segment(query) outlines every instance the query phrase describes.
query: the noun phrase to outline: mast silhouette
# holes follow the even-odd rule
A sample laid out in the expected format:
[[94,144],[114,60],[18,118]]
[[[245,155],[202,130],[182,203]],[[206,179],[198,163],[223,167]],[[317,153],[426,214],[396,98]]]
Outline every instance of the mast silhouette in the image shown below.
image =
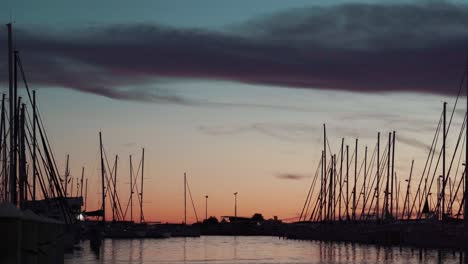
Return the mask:
[[378,132],[377,139],[377,174],[376,193],[376,208],[375,212],[376,220],[379,220],[379,192],[380,174],[380,132]]
[[[465,143],[465,176],[464,201],[464,223],[465,229],[468,229],[468,194],[467,196],[468,188],[468,123],[465,129],[465,138],[466,136]],[[467,66],[466,71],[467,69],[465,81],[466,85],[466,113],[468,116],[468,63]]]
[[346,145],[346,220],[348,221],[350,217],[349,214],[349,147],[350,146]]
[[[393,207],[394,197],[398,198],[399,197],[394,196],[394,183],[395,184],[397,183],[395,178],[395,183],[394,180],[395,177],[396,179],[396,175],[394,172],[394,165],[395,147],[395,136],[396,132],[394,131],[393,130],[392,139],[392,153],[391,178],[391,185],[390,196],[391,194],[390,211],[391,215],[393,215]],[[396,215],[398,218],[398,213]],[[398,205],[398,201],[397,202],[397,207]]]
[[2,101],[0,123],[0,147],[3,160],[2,163],[3,185],[4,196],[3,199],[4,201],[8,201],[8,188],[9,190],[8,181],[7,166],[6,161],[7,163],[6,152],[7,151],[6,144],[6,136],[5,129],[6,131],[5,112],[5,94],[3,94],[2,97]]
[[446,126],[446,108],[447,104],[445,101],[443,104],[443,137],[442,156],[443,154],[442,161],[442,186],[440,196],[441,194],[441,211],[440,220],[444,220],[445,208],[445,195],[446,175],[446,135],[447,131]]
[[105,221],[105,179],[104,181],[105,175],[105,169],[104,164],[103,149],[102,138],[102,134],[100,131],[99,133],[100,147],[101,165],[101,181],[102,187],[101,185],[102,191],[102,206],[101,204],[102,212],[102,218],[101,220],[104,225]]
[[[36,105],[36,91],[34,90],[32,91],[33,95],[33,140],[32,145],[33,151],[32,155],[33,177],[33,189],[32,198],[34,202],[36,199],[36,188],[37,168],[36,162],[37,156],[36,150],[37,148],[36,127],[37,118]],[[83,180],[82,182],[81,186],[82,184],[83,186]]]
[[342,175],[343,169],[344,151],[344,138],[342,138],[341,146],[340,165],[339,185],[339,221],[343,220],[342,219]]
[[69,196],[68,195],[68,185],[69,169],[69,154],[67,154],[66,162],[65,173],[65,197]]
[[144,156],[145,150],[146,149],[142,148],[142,164],[141,181],[141,190],[140,211],[140,223],[143,223],[144,219],[143,210],[143,191],[144,169]]
[[[14,128],[14,103],[15,101],[13,87],[13,48],[12,37],[12,24],[8,22],[7,26],[8,34],[8,65],[9,87],[9,119],[10,129],[15,129]],[[10,145],[9,154],[10,158],[9,171],[9,187],[10,201],[13,205],[17,205],[16,194],[16,173],[14,161],[14,155],[15,151],[14,144],[14,134],[12,130],[11,130],[9,134]]]
[[355,164],[354,182],[353,193],[353,202],[352,219],[353,221],[356,220],[356,199],[357,181],[357,168],[358,150],[358,139],[356,139],[355,144],[355,158],[354,156]]
[[129,156],[130,166],[130,221],[133,222],[133,170],[132,159],[132,155]]
[[83,188],[84,176],[84,172],[85,168],[83,165],[82,170],[82,174],[80,184],[80,197],[83,197]]

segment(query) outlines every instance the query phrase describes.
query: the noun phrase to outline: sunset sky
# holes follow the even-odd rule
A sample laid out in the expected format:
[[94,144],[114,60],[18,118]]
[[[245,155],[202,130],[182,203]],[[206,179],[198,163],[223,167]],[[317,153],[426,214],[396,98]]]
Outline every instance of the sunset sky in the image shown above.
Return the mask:
[[[323,144],[322,124],[326,123],[331,148],[338,154],[342,136],[353,152],[355,139],[359,138],[359,164],[366,145],[371,156],[378,130],[382,133],[382,145],[386,144],[388,132],[396,130],[396,173],[402,185],[408,176],[411,160],[415,158],[414,182],[418,182],[445,100],[452,111],[468,54],[468,7],[460,1],[360,1],[260,0],[238,1],[201,0],[195,1],[172,0],[140,1],[37,1],[9,0],[0,10],[0,22],[5,25],[12,16],[15,41],[32,88],[37,89],[39,105],[60,169],[64,172],[65,156],[69,153],[72,177],[81,177],[82,165],[89,180],[88,210],[100,208],[100,173],[98,132],[102,130],[105,149],[109,158],[119,155],[118,184],[120,198],[126,206],[129,184],[129,155],[133,155],[135,164],[140,159],[141,148],[145,147],[145,217],[146,221],[183,222],[183,173],[187,173],[199,218],[205,217],[205,195],[209,195],[208,206],[209,216],[234,215],[234,192],[238,192],[238,215],[250,216],[259,211],[267,218],[275,216],[291,220],[298,216],[319,161]],[[2,27],[0,38],[0,89],[7,92],[6,27]],[[462,98],[455,114],[447,150],[452,153],[464,114],[466,101]],[[189,222],[196,218],[190,209]]]

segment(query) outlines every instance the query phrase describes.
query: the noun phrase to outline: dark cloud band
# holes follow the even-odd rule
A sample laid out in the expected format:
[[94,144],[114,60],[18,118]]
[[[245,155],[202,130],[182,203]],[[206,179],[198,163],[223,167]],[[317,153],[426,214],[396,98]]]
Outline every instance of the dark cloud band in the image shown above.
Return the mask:
[[[213,32],[196,29],[190,30],[151,25],[114,26],[105,28],[94,28],[79,32],[48,33],[22,29],[16,30],[15,39],[16,45],[23,55],[23,63],[32,83],[37,86],[53,86],[69,88],[117,99],[153,102],[168,102],[191,105],[183,97],[160,93],[156,90],[132,87],[144,86],[161,77],[224,80],[289,87],[340,90],[359,92],[415,92],[457,95],[460,74],[463,70],[468,49],[468,6],[439,3],[394,5],[372,4],[350,4],[327,7],[293,10],[248,22],[226,32]],[[0,81],[6,82],[4,64],[1,69]],[[6,52],[1,52],[0,60],[5,61]],[[0,43],[6,43],[4,33]]]

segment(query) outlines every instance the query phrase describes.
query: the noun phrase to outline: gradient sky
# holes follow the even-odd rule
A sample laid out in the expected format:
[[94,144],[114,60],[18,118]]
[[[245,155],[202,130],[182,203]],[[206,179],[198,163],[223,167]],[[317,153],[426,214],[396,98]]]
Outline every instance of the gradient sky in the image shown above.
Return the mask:
[[[390,130],[397,130],[396,171],[400,180],[407,178],[411,160],[415,158],[415,177],[419,179],[444,100],[452,109],[466,58],[468,10],[460,1],[341,1],[271,0],[225,1],[214,0],[184,1],[179,0],[157,1],[18,1],[10,1],[0,11],[0,21],[5,24],[12,15],[16,32],[15,39],[32,86],[37,89],[40,107],[60,168],[65,167],[65,155],[70,153],[72,177],[80,177],[83,165],[90,183],[88,209],[99,209],[100,190],[98,132],[102,131],[106,151],[109,156],[120,155],[118,186],[122,200],[128,200],[128,155],[133,154],[135,162],[139,159],[141,147],[145,147],[145,217],[147,221],[179,222],[183,220],[183,173],[187,172],[191,189],[200,219],[204,216],[204,196],[209,194],[209,216],[233,215],[234,192],[238,192],[238,213],[247,217],[258,211],[268,218],[275,216],[289,220],[298,216],[321,154],[322,124],[326,123],[332,150],[338,152],[342,136],[353,150],[355,137],[359,138],[359,157],[363,156],[364,146],[374,147],[378,130],[382,133],[383,145]],[[7,91],[5,63],[0,66],[0,89]],[[461,123],[464,112],[457,111],[454,122],[456,132]],[[5,62],[6,45],[2,44],[0,59]],[[1,43],[5,43],[6,30],[2,30]],[[453,138],[446,147],[453,151]],[[196,220],[190,210],[189,221]]]

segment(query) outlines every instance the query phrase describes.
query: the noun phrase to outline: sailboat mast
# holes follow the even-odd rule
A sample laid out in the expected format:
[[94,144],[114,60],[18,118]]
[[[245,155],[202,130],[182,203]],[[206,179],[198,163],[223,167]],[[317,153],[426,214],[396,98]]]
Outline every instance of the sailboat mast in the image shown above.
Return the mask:
[[357,208],[356,200],[357,182],[357,168],[358,150],[358,139],[356,139],[355,144],[355,158],[354,156],[355,162],[355,169],[354,178],[353,197],[353,202],[352,219],[355,220],[356,220],[356,206]]
[[380,132],[378,132],[377,139],[377,174],[376,193],[376,206],[375,215],[377,220],[379,220],[379,196],[380,172]]
[[115,158],[114,169],[113,186],[113,191],[112,196],[113,204],[112,211],[113,217],[112,221],[115,221],[116,211],[116,186],[117,168],[117,162],[118,158],[117,154]]
[[85,186],[85,201],[84,208],[86,212],[87,205],[87,201],[88,185],[88,179],[86,179]]
[[105,223],[105,181],[104,179],[105,175],[104,160],[103,153],[102,134],[103,133],[99,132],[100,147],[101,165],[101,177],[102,201],[102,207],[101,205],[102,211],[102,223]]
[[3,94],[2,97],[1,115],[0,120],[0,150],[1,148],[0,154],[2,154],[4,159],[2,163],[3,189],[4,195],[3,200],[4,202],[8,201],[8,178],[6,170],[6,154],[5,156],[6,150],[6,141],[4,141],[5,127],[5,106],[4,108],[5,102],[5,94]]
[[[395,148],[395,136],[396,132],[394,131],[393,130],[392,139],[392,157],[391,174],[392,178],[391,179],[391,188],[390,192],[391,196],[390,209],[391,214],[393,214],[394,191],[394,184],[396,184],[396,179],[394,183],[394,179],[396,176],[394,173],[394,166]],[[398,200],[397,202],[397,207],[398,205]],[[398,218],[398,213],[396,215]],[[395,198],[398,199],[398,197]]]
[[349,220],[349,147],[350,146],[346,145],[346,220]]
[[363,194],[363,205],[362,212],[360,216],[361,219],[365,211],[366,199],[366,190],[367,172],[367,153],[368,147],[366,146],[365,145],[364,163],[364,176],[363,187],[363,191],[362,196]]
[[22,104],[21,107],[19,127],[19,134],[20,138],[19,145],[20,147],[19,152],[20,150],[19,157],[19,167],[20,189],[19,187],[20,193],[20,207],[23,208],[24,206],[24,202],[26,201],[27,197],[27,189],[26,166],[26,156],[25,158],[26,153],[25,126],[25,104]]
[[[326,148],[326,139],[327,141],[326,132],[326,126],[324,123],[323,125],[324,138],[323,145],[323,167],[324,165],[323,169],[324,181],[322,186],[324,196],[326,193],[326,186],[327,164],[326,159],[327,155]],[[325,210],[326,210],[326,197],[327,196],[323,197],[322,201],[325,205],[321,207]]]
[[80,183],[81,181],[80,188],[80,197],[83,197],[83,189],[84,173],[85,168],[83,165],[82,170],[82,174],[81,179]]
[[332,161],[332,168],[333,188],[332,205],[332,220],[335,221],[336,207],[336,154],[333,154]]
[[68,195],[68,185],[69,169],[69,154],[67,154],[66,164],[65,173],[65,197],[69,196]]
[[9,153],[10,159],[10,163],[9,167],[10,171],[9,176],[9,186],[10,202],[16,206],[16,177],[14,167],[14,136],[13,131],[14,125],[14,114],[13,81],[13,56],[12,58],[13,53],[12,32],[12,24],[8,22],[7,26],[8,34],[8,63],[9,85],[9,114],[10,134],[9,132],[10,148]]
[[143,147],[142,152],[142,164],[141,181],[141,190],[140,211],[140,223],[143,223],[144,219],[143,210],[143,189],[144,169],[144,154],[145,150]]
[[443,104],[443,141],[442,152],[443,150],[442,156],[443,154],[442,161],[442,179],[441,198],[441,213],[440,220],[444,220],[445,210],[445,198],[446,168],[446,117],[446,108],[447,104],[445,101]]
[[[465,181],[463,197],[464,197],[464,223],[465,229],[468,229],[468,194],[466,193],[468,190],[468,138],[468,125],[465,129],[465,138],[466,136],[465,143]],[[468,63],[467,65],[467,69],[465,81],[466,85],[466,112],[468,115]]]
[[404,206],[402,214],[402,218],[404,218],[405,208],[409,211],[408,212],[407,218],[409,221],[410,217],[410,208],[409,193],[411,181],[412,173],[414,164],[414,160],[412,160],[411,169],[410,168],[410,173],[407,186],[407,190],[405,198]]
[[329,194],[328,207],[327,220],[334,220],[332,219],[333,199],[333,155],[331,155],[331,163],[329,177]]
[[18,152],[17,154],[18,148],[18,122],[19,124],[18,115],[18,103],[17,99],[18,77],[18,71],[17,52],[18,51],[14,50],[14,54],[13,61],[14,59],[13,70],[14,68],[13,75],[13,79],[14,83],[13,90],[13,115],[14,119],[13,126],[13,160],[12,160],[14,175],[14,180],[11,184],[13,185],[14,191],[12,194],[15,202],[13,204],[17,205],[18,201],[17,186],[18,164],[17,160],[18,158]]
[[132,155],[129,156],[130,166],[130,221],[133,222],[133,170],[132,159]]
[[187,217],[186,202],[186,184],[187,186],[186,181],[186,174],[184,171],[184,224],[188,223],[187,222]]
[[341,221],[341,211],[342,204],[341,206],[342,200],[342,176],[343,168],[344,150],[344,138],[342,138],[341,148],[341,152],[340,159],[341,157],[340,163],[340,167],[339,184],[339,221]]
[[[36,162],[37,154],[36,150],[37,146],[36,139],[37,141],[36,134],[36,124],[37,120],[36,103],[36,92],[37,91],[33,90],[33,139],[33,151],[32,155],[33,177],[33,183],[32,200],[35,201],[36,199],[36,189],[37,167]],[[83,186],[83,181],[82,184]]]

